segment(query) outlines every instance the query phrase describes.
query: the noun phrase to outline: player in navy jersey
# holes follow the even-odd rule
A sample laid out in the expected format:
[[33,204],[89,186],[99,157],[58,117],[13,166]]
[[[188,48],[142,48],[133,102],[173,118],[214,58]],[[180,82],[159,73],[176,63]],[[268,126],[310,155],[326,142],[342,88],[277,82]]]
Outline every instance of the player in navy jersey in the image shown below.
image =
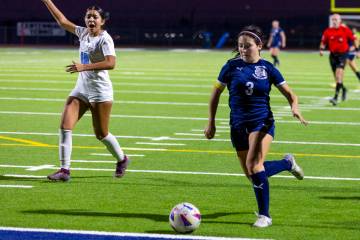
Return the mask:
[[302,124],[307,125],[306,121],[302,116],[298,108],[298,102],[297,97],[292,91],[278,70],[269,62],[261,58],[260,54],[263,44],[261,30],[255,26],[247,26],[238,34],[238,43],[237,54],[235,58],[229,60],[223,67],[220,73],[211,95],[209,106],[209,119],[208,124],[204,131],[206,138],[211,139],[214,137],[216,131],[215,122],[215,117],[220,96],[226,86],[229,92],[231,139],[233,145],[237,152],[243,171],[252,183],[257,200],[259,213],[256,221],[253,226],[258,227],[268,227],[273,223],[269,213],[269,188],[268,177],[286,170],[291,172],[295,177],[301,180],[304,175],[302,170],[296,163],[294,157],[290,154],[285,155],[282,160],[274,161],[264,161],[272,141],[273,141],[275,128],[273,114],[270,107],[270,95],[271,86],[275,85],[288,101],[290,105],[293,116],[297,118]]
[[272,22],[272,28],[270,33],[270,37],[268,42],[267,47],[270,48],[270,52],[271,56],[273,59],[273,63],[275,66],[280,64],[279,58],[278,57],[280,52],[280,48],[285,48],[286,46],[286,36],[283,29],[279,27],[279,21],[275,20],[273,21]]

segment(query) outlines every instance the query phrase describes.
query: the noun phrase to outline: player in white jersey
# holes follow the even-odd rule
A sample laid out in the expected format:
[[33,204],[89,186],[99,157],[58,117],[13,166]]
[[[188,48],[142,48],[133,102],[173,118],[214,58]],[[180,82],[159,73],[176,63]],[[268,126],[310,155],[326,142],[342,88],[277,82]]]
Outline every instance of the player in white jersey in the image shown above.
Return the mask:
[[70,162],[72,147],[72,130],[87,110],[91,110],[94,131],[96,136],[107,148],[117,160],[115,173],[115,177],[122,177],[125,173],[129,160],[122,150],[117,140],[108,130],[110,116],[113,100],[113,91],[111,81],[107,70],[114,69],[116,62],[116,58],[113,40],[109,34],[103,29],[106,19],[106,14],[101,8],[94,6],[87,9],[84,19],[87,27],[80,27],[69,21],[55,5],[51,0],[42,0],[50,12],[61,27],[79,37],[80,45],[80,63],[74,62],[67,66],[66,71],[70,73],[79,73],[78,79],[75,87],[70,94],[66,102],[62,115],[60,127],[59,152],[59,156],[61,164],[61,169],[53,174],[49,175],[48,179],[52,180],[67,181],[70,179]]

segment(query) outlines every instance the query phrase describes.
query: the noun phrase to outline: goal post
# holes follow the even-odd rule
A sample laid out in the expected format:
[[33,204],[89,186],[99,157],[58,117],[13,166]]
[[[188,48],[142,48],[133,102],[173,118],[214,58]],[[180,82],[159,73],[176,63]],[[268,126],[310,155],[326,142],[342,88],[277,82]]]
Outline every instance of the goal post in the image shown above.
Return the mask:
[[330,0],[330,11],[333,13],[348,13],[352,14],[356,13],[360,13],[360,1],[358,0]]

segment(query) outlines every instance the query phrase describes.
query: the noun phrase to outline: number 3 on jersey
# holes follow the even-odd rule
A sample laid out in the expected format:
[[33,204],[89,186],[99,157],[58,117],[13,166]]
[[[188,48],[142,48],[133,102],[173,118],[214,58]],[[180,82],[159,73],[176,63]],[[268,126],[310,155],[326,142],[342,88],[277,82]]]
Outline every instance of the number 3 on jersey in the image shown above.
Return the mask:
[[245,87],[246,85],[246,89],[245,91],[246,95],[250,95],[249,96],[253,94],[254,83],[252,82],[246,82]]

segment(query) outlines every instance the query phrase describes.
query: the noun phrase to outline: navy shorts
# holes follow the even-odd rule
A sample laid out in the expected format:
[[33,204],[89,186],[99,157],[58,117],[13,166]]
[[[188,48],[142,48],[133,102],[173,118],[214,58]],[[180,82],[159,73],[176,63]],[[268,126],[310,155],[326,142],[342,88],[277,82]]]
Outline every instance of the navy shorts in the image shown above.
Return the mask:
[[231,141],[234,148],[238,151],[248,150],[249,148],[249,134],[253,132],[258,131],[266,133],[270,135],[274,138],[275,128],[274,120],[263,120],[259,121],[255,121],[255,122],[240,124],[242,125],[236,127],[231,127]]
[[351,60],[350,61],[354,60],[354,59],[356,56],[356,52],[352,51],[353,52],[349,52],[347,55],[347,59]]

